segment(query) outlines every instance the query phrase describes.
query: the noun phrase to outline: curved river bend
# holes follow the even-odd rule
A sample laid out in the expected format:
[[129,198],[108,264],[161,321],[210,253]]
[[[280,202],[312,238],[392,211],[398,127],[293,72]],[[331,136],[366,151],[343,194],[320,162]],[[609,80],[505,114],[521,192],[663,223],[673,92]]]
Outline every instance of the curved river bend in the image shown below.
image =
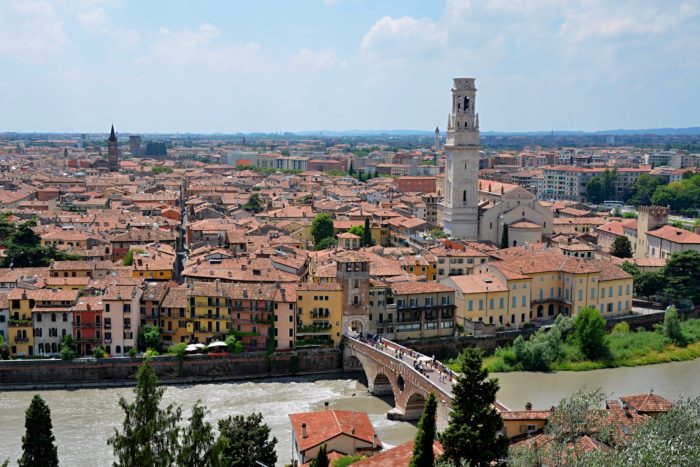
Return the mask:
[[[246,414],[252,411],[260,411],[278,439],[278,465],[283,465],[291,458],[291,434],[287,413],[322,410],[324,401],[329,401],[332,408],[366,411],[385,445],[396,445],[413,438],[416,428],[410,423],[386,420],[385,414],[391,407],[391,402],[368,395],[365,386],[353,380],[297,378],[239,383],[205,384],[167,387],[163,402],[181,404],[186,418],[195,400],[201,399],[211,412],[210,421],[233,414]],[[651,390],[672,400],[685,396],[700,396],[700,359],[694,361],[629,368],[547,374],[522,372],[496,375],[500,380],[499,400],[512,409],[521,409],[528,400],[537,408],[549,407],[584,386],[590,389],[600,387],[613,397]],[[111,451],[105,441],[121,423],[123,415],[117,403],[120,394],[131,395],[131,388],[39,391],[51,408],[54,431],[57,440],[60,464],[74,466],[109,466],[113,460]],[[21,439],[24,429],[24,412],[34,392],[0,392],[0,462],[9,457],[13,464],[20,455]]]

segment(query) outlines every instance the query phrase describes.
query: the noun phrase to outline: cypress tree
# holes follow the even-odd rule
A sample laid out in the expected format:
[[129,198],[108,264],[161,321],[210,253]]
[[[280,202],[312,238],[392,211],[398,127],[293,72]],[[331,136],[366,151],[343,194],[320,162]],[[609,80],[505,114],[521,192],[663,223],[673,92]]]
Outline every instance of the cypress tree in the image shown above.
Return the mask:
[[107,444],[113,446],[113,451],[117,459],[113,465],[117,467],[144,466],[155,467],[172,465],[175,461],[179,448],[179,430],[178,426],[181,416],[181,409],[171,404],[164,409],[159,407],[165,388],[157,386],[157,378],[155,372],[147,361],[139,367],[137,374],[137,385],[134,391],[135,395],[135,401],[129,404],[123,396],[119,399],[119,404],[125,412],[125,417],[121,433],[115,428],[114,436],[107,440]]
[[368,217],[366,217],[364,223],[364,229],[363,234],[362,243],[364,247],[368,247],[372,246],[372,239],[371,235],[370,222]]
[[480,350],[473,348],[466,348],[460,357],[461,363],[461,373],[453,390],[453,400],[448,427],[439,437],[444,449],[443,460],[459,465],[464,461],[471,466],[487,466],[506,457],[508,450],[508,438],[499,433],[503,427],[503,421],[493,405],[499,388],[498,381],[488,378],[488,371],[482,368],[482,356]]
[[317,455],[311,462],[311,467],[329,467],[330,463],[329,464],[329,459],[327,455],[327,447],[324,443],[319,449]]
[[183,436],[181,448],[177,456],[177,465],[180,467],[212,467],[218,464],[219,447],[220,443],[216,443],[216,437],[214,433],[212,425],[204,420],[207,410],[205,406],[198,400],[193,407],[192,414],[189,419],[189,425],[183,428]]
[[53,467],[58,466],[57,448],[54,443],[55,438],[52,432],[52,426],[50,410],[40,395],[35,395],[32,400],[25,414],[25,434],[22,438],[22,446],[23,452],[22,456],[18,461],[19,467]]
[[434,463],[433,443],[435,438],[436,430],[436,419],[437,399],[432,392],[426,401],[423,414],[418,424],[418,429],[413,448],[413,454],[408,467],[432,467]]
[[509,233],[508,229],[509,229],[507,224],[503,224],[503,229],[501,243],[501,248],[508,248],[509,244]]

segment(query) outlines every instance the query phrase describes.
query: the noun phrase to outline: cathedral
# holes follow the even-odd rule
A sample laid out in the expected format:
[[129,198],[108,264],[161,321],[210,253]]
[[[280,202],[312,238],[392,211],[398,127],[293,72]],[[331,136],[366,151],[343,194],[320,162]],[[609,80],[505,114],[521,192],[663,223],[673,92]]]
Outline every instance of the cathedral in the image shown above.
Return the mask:
[[509,246],[541,242],[544,236],[552,233],[553,216],[551,210],[537,201],[535,195],[517,185],[488,181],[479,179],[479,160],[481,151],[478,114],[476,110],[476,90],[474,78],[455,78],[452,90],[452,109],[448,119],[446,142],[444,146],[447,155],[446,160],[442,219],[445,232],[453,237],[469,241],[489,241],[499,245],[506,238]]

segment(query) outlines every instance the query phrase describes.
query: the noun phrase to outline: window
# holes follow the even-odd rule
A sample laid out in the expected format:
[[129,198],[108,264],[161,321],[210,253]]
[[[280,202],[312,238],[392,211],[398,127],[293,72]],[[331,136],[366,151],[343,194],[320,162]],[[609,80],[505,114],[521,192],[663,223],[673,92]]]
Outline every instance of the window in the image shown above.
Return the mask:
[[511,307],[514,308],[517,306],[517,299],[514,295],[511,300]]
[[450,303],[450,297],[448,296],[443,296],[441,300],[441,304],[444,305],[449,305]]
[[527,296],[525,295],[523,295],[521,301],[521,306],[526,306],[527,304]]
[[502,296],[499,300],[499,308],[504,308],[504,299]]
[[468,303],[468,311],[473,311],[473,300],[469,300]]
[[483,310],[484,303],[483,299],[480,299],[479,302],[479,310]]
[[622,291],[623,289],[622,285],[619,285],[618,290],[618,296],[621,296],[622,295]]
[[489,299],[489,309],[494,309],[494,299]]
[[600,294],[600,298],[605,298],[606,294],[605,293],[605,288],[603,288],[605,287],[601,288]]
[[579,291],[579,300],[583,300],[584,296],[583,298],[583,291],[581,288]]

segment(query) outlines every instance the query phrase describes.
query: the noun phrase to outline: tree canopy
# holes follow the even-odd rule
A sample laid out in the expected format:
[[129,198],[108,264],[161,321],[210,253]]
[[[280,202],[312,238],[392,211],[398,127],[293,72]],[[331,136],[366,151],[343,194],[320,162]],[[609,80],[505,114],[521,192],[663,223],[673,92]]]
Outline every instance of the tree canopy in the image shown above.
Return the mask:
[[434,393],[431,393],[425,403],[423,413],[418,423],[418,430],[415,439],[412,456],[408,467],[420,467],[433,466],[434,460],[433,444],[436,436],[436,419],[437,401]]
[[606,321],[602,316],[597,308],[589,306],[585,306],[579,311],[574,320],[574,336],[581,352],[589,359],[594,360],[605,358],[609,356],[609,350],[605,340],[605,331]]
[[612,245],[610,254],[614,256],[620,258],[632,258],[632,246],[630,240],[625,236],[620,236],[615,238]]
[[277,458],[275,447],[278,440],[274,437],[270,438],[270,428],[263,422],[261,413],[254,413],[246,417],[239,415],[232,416],[219,420],[218,426],[220,432],[222,456],[221,460],[222,464],[231,467],[247,467],[256,465],[256,462],[261,462],[266,465],[271,466],[276,464]]
[[323,240],[329,238],[334,239],[335,235],[333,223],[333,219],[328,214],[320,213],[313,218],[311,232],[314,240],[314,244],[318,245]]
[[488,379],[488,371],[482,368],[482,355],[479,349],[468,347],[460,354],[461,372],[453,389],[453,401],[448,426],[439,437],[444,449],[443,460],[459,464],[463,462],[473,466],[487,466],[504,458],[507,452],[508,440],[501,432],[503,425],[502,419],[493,406],[499,386],[496,380]]
[[55,467],[59,465],[58,459],[57,448],[55,445],[55,439],[52,429],[52,425],[50,409],[39,395],[35,395],[25,413],[25,433],[22,439],[22,456],[18,461],[19,467]]

